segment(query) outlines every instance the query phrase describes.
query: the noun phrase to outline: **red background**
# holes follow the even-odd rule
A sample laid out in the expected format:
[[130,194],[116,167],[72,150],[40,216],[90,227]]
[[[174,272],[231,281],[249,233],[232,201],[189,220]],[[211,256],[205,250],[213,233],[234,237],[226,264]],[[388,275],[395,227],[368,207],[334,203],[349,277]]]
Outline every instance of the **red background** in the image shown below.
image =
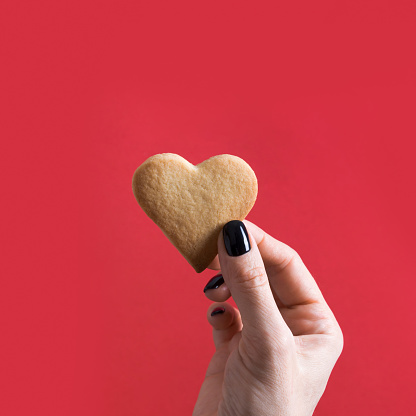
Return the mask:
[[0,4],[1,170],[0,415],[107,415],[190,415],[212,351],[211,331],[205,316],[209,303],[201,291],[214,272],[195,273],[139,208],[130,189],[134,169],[153,153],[176,152],[195,164],[216,154],[229,153],[242,157],[252,166],[259,180],[259,197],[248,218],[298,251],[317,280],[344,332],[346,345],[315,415],[409,415],[415,413],[414,251],[415,215],[415,1],[257,1],[52,1],[30,2],[3,0]]

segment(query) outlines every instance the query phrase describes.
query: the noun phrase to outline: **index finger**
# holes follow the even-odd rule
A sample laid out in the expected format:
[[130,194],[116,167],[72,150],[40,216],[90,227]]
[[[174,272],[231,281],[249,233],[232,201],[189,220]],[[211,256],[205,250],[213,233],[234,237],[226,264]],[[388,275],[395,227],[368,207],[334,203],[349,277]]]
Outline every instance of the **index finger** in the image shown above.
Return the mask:
[[207,268],[213,270],[220,270],[220,265],[218,255],[216,255],[216,257],[214,259]]
[[296,251],[287,245],[273,238],[260,228],[246,219],[244,222],[256,241],[266,269],[272,289],[274,290],[284,306],[289,307],[325,301],[319,288],[311,274]]

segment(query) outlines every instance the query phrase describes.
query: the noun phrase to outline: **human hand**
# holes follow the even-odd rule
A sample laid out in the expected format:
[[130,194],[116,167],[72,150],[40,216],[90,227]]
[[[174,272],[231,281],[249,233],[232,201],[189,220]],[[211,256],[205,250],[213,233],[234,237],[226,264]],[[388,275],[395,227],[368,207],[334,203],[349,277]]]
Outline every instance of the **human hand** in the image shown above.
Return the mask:
[[[205,295],[216,303],[210,305],[207,315],[209,323],[213,326],[213,338],[216,350],[210,362],[192,416],[308,416],[312,414],[325,389],[330,374],[343,348],[343,336],[335,317],[326,303],[315,281],[296,252],[285,244],[274,239],[252,223],[244,221],[248,229],[241,222],[233,221],[226,225],[218,240],[218,259],[214,261],[213,268],[220,264],[224,283],[210,281],[205,289]],[[232,295],[238,309],[225,302]]]

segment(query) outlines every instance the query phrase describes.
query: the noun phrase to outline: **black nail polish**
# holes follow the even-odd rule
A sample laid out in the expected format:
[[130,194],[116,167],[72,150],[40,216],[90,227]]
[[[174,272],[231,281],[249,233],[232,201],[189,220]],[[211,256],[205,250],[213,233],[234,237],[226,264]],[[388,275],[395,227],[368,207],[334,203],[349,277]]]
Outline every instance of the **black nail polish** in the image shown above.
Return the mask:
[[236,220],[228,222],[223,229],[223,233],[224,241],[227,252],[230,256],[239,256],[249,252],[251,248],[246,228],[243,222]]
[[214,309],[211,314],[211,316],[218,315],[216,314],[221,314],[225,312],[225,308],[221,307],[217,307],[219,308]]
[[222,274],[218,274],[211,279],[204,288],[204,293],[208,290],[212,289],[216,289],[224,283],[224,280]]

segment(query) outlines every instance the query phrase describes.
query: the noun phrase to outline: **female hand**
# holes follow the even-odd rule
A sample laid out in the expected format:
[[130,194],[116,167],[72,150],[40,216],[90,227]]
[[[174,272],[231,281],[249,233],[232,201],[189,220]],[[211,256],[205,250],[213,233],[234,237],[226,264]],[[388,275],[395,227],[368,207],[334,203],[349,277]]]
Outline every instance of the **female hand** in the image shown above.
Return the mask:
[[[330,374],[343,348],[343,336],[335,317],[326,303],[315,281],[296,252],[286,245],[276,240],[248,221],[244,221],[247,227],[240,221],[232,221],[225,226],[218,240],[219,261],[224,283],[221,278],[212,279],[204,290],[208,298],[216,302],[209,307],[207,315],[209,323],[213,326],[213,337],[216,350],[211,360],[194,409],[193,416],[284,416],[311,416],[324,391]],[[239,310],[225,302],[232,295]]]

